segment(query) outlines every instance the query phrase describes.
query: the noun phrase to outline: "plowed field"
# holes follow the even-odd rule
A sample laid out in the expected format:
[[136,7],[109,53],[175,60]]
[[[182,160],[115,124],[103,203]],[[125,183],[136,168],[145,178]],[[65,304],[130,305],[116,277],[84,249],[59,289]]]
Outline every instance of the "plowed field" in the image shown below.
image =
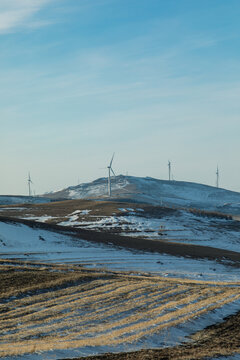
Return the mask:
[[[153,276],[143,276],[120,272],[95,271],[84,269],[75,265],[54,265],[1,260],[0,266],[1,282],[0,295],[1,299],[0,314],[0,356],[2,357],[64,349],[83,349],[90,346],[94,347],[103,346],[115,346],[140,343],[154,336],[161,336],[161,332],[168,328],[172,328],[197,318],[240,299],[239,283],[216,283],[165,278]],[[184,359],[193,358],[193,354],[201,348],[200,356],[214,353],[229,354],[239,350],[239,323],[235,318],[221,327],[207,330],[195,336],[194,344],[179,348],[161,350],[165,358]],[[102,359],[162,359],[159,353],[152,350],[128,355],[107,355]]]

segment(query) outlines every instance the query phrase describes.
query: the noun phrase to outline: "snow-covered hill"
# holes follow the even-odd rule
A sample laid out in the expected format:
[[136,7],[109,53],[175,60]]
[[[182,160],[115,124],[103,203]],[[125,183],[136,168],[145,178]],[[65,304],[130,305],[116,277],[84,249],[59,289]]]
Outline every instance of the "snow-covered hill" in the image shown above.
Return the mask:
[[[148,177],[145,178],[120,175],[112,179],[112,199],[127,199],[131,201],[144,202],[153,204],[201,209],[233,214],[240,214],[240,193],[201,184],[181,181],[169,181],[156,179]],[[70,187],[54,193],[47,194],[48,197],[54,199],[60,198],[71,199],[108,199],[107,178],[100,178],[90,183],[86,183]]]

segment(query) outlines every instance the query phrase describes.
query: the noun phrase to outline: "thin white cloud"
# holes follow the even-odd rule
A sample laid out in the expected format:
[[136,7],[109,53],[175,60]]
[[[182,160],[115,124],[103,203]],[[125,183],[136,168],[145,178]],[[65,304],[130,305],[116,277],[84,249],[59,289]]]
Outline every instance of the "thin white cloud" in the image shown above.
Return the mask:
[[[34,22],[32,19],[35,14],[42,9],[44,5],[48,4],[51,0],[0,0],[0,33],[5,33],[17,31],[19,28],[32,26],[34,28]],[[39,20],[36,20],[37,24],[39,24]],[[46,24],[43,21],[42,24]]]

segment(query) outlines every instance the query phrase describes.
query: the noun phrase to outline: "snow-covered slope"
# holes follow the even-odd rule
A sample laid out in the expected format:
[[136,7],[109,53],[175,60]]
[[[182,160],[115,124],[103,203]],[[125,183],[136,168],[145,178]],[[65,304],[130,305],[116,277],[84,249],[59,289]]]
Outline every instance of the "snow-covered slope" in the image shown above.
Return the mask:
[[[141,202],[145,202],[153,204],[160,204],[181,207],[188,207],[233,214],[240,214],[240,193],[201,184],[181,181],[172,181],[160,180],[148,177],[144,178],[120,175],[112,179],[112,199],[126,199]],[[54,199],[60,198],[75,199],[89,199],[108,198],[107,182],[107,178],[100,178],[90,183],[86,183],[64,189],[61,191],[47,195]]]
[[[171,214],[162,215],[161,218],[147,215],[143,209],[126,209],[122,208],[123,213],[119,216],[114,215],[110,216],[97,217],[89,213],[87,219],[82,218],[84,211],[75,211],[59,223],[55,218],[56,222],[60,225],[65,226],[111,232],[133,237],[137,237],[141,236],[146,238],[163,240],[169,242],[178,242],[182,243],[195,244],[239,252],[240,248],[240,226],[238,222],[225,219],[202,217],[190,213],[185,210],[176,211]],[[27,217],[25,218],[45,222],[45,218]]]
[[[47,192],[46,196],[53,199],[57,199],[61,198],[66,199],[87,199],[108,198],[108,187],[107,178],[100,178],[90,183],[84,183],[76,186],[72,186],[67,188],[60,191],[48,193]],[[115,197],[129,196],[130,192],[130,186],[131,184],[130,179],[134,177],[126,177],[121,175],[112,179],[112,195]],[[135,189],[133,189],[133,194],[135,193]]]
[[171,255],[125,249],[110,245],[93,243],[88,241],[74,238],[69,235],[38,228],[33,228],[29,226],[11,221],[5,222],[0,220],[0,259],[6,259],[33,260],[57,263],[75,263],[84,265],[90,267],[102,267],[116,270],[148,272],[162,275],[172,277],[219,281],[239,281],[239,268],[231,266],[224,262],[220,263],[212,260],[204,259],[205,260],[180,257],[176,257]]

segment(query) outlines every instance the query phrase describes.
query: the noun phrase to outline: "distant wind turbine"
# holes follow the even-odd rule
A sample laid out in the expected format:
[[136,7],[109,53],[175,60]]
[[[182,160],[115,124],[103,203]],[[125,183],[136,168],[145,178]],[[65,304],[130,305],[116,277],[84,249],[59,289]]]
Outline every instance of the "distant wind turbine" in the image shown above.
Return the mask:
[[31,181],[30,171],[28,174],[28,182],[29,196],[31,196],[31,184],[33,184],[32,179]]
[[219,188],[219,169],[217,165],[216,178],[216,187]]
[[114,153],[110,162],[109,166],[107,167],[108,169],[108,194],[110,198],[111,196],[111,171],[113,175],[116,176],[112,168],[112,164],[115,153]]
[[172,162],[168,161],[168,166],[169,178],[169,182],[171,179],[171,163]]

